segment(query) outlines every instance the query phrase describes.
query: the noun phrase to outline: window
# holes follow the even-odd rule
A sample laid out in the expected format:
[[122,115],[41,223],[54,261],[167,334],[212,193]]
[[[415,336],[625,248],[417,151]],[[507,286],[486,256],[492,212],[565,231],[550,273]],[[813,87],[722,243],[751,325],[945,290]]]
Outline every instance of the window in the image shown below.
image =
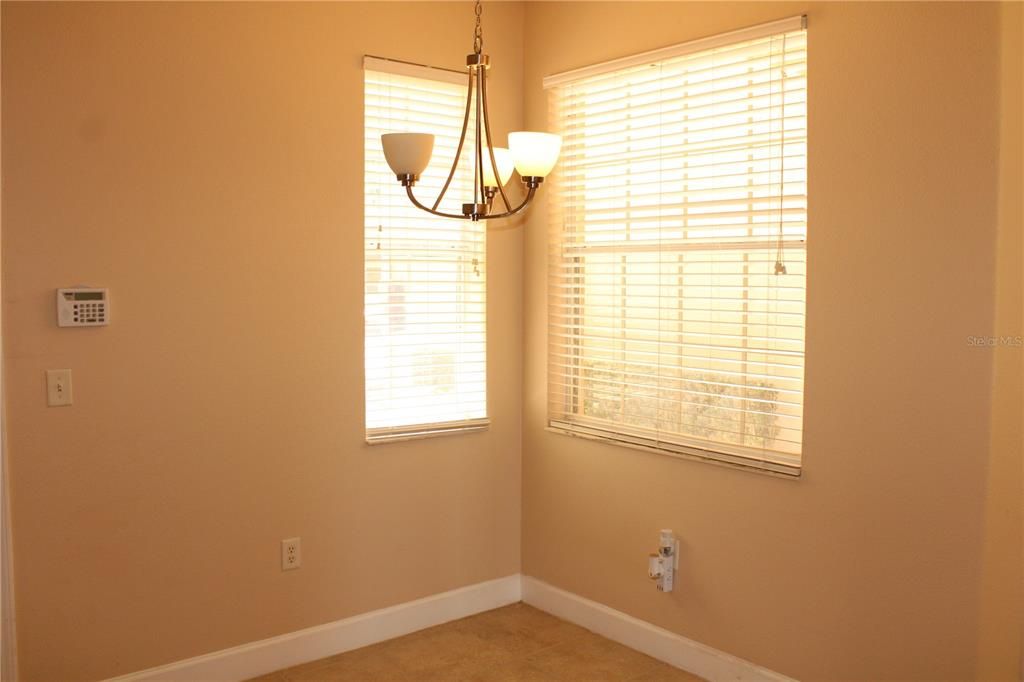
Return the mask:
[[[372,442],[486,428],[485,223],[437,218],[413,207],[385,161],[379,135],[389,132],[429,132],[435,135],[434,157],[416,187],[419,197],[436,197],[449,171],[461,130],[466,96],[466,75],[369,57],[364,60],[365,116],[364,263],[366,440]],[[461,198],[472,194],[472,168],[457,173],[440,209],[461,214]]]
[[806,38],[802,16],[547,78],[563,148],[556,185],[549,258],[549,425],[556,430],[669,453],[694,456],[795,475],[800,471],[803,402],[806,236]]

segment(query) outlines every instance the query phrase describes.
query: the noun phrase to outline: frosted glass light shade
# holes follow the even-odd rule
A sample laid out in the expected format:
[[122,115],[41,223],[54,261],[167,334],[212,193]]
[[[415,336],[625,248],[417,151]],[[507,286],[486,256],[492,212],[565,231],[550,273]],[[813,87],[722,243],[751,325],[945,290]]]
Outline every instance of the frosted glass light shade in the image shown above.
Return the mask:
[[[514,163],[511,152],[505,148],[494,147],[493,150],[501,186],[507,183],[513,172],[514,168]],[[499,185],[494,173],[491,163],[490,156],[484,148],[483,152],[484,184],[487,187],[498,187]]]
[[384,154],[391,169],[396,175],[408,175],[419,176],[426,168],[430,160],[434,143],[434,135],[419,133],[388,133],[381,135]]
[[561,144],[561,137],[557,135],[548,133],[519,131],[510,133],[508,137],[509,145],[516,169],[522,177],[545,177],[550,173],[557,161]]

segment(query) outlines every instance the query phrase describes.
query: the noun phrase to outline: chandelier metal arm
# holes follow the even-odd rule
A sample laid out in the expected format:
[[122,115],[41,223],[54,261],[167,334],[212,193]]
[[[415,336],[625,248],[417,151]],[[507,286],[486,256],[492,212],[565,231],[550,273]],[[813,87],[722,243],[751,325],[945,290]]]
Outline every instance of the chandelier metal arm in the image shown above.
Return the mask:
[[[476,22],[474,34],[474,53],[471,57],[467,57],[467,65],[471,74],[475,74],[476,85],[475,145],[473,207],[472,215],[477,215],[479,203],[485,201],[486,193],[484,174],[482,150],[482,86],[486,65],[483,60],[482,49],[483,41],[482,37],[481,18],[482,9],[481,0],[476,0],[474,10],[476,17]],[[463,213],[467,212],[464,206]]]
[[468,124],[473,98],[473,87],[474,77],[473,70],[470,69],[468,75],[467,96],[466,105],[460,138],[456,151],[452,167],[439,195],[433,205],[431,212],[434,212],[440,204],[456,173],[464,144],[468,128]]
[[[503,213],[492,215],[485,213],[473,213],[460,215],[441,212],[424,205],[414,196],[413,189],[414,181],[412,176],[399,176],[399,179],[405,187],[409,200],[418,208],[432,214],[440,217],[456,219],[477,220],[499,219],[509,217],[517,214],[527,207],[534,197],[539,184],[536,178],[531,178],[525,183],[527,187],[527,193],[523,200],[518,206]],[[488,204],[477,204],[480,208],[488,206]]]
[[497,183],[499,192],[505,207],[506,212],[511,210],[511,205],[504,191],[498,169],[491,138],[491,129],[489,118],[487,99],[486,78],[486,69],[481,69],[479,73],[479,86],[482,102],[484,130],[485,130],[487,147],[494,176]]
[[482,92],[481,87],[484,77],[483,73],[485,66],[478,64],[469,70],[476,73],[476,108],[475,127],[476,131],[475,140],[476,151],[474,162],[474,204],[484,201],[486,194],[484,175],[482,148],[483,125],[482,120]]
[[525,197],[520,205],[513,209],[508,210],[504,213],[492,215],[482,216],[485,219],[499,219],[509,217],[517,214],[523,210],[532,201],[537,190],[537,186],[529,186]]
[[406,187],[407,195],[410,200],[416,207],[435,215],[441,217],[459,219],[468,219],[473,216],[451,214],[438,211],[426,206],[417,200],[413,193],[412,183],[407,184],[403,183]]

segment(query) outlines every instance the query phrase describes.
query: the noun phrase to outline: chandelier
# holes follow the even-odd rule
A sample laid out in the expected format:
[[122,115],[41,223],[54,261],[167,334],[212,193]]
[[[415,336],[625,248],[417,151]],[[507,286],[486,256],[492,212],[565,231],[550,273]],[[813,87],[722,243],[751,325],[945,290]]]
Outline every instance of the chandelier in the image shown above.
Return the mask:
[[[557,135],[540,132],[519,131],[508,134],[508,148],[493,147],[487,100],[487,71],[490,67],[488,55],[482,54],[481,1],[476,0],[475,7],[476,20],[473,45],[474,53],[467,56],[468,82],[466,105],[460,139],[448,177],[432,206],[423,205],[414,195],[413,187],[429,163],[433,151],[434,135],[422,133],[390,133],[380,136],[387,162],[406,192],[410,201],[418,208],[440,217],[473,220],[506,218],[522,211],[533,199],[539,186],[554,167],[560,150],[561,138]],[[475,126],[473,201],[462,205],[462,214],[445,213],[437,210],[457,171],[472,119]],[[512,174],[514,167],[527,191],[523,201],[513,209],[504,189]],[[500,196],[505,209],[493,214],[495,196]]]

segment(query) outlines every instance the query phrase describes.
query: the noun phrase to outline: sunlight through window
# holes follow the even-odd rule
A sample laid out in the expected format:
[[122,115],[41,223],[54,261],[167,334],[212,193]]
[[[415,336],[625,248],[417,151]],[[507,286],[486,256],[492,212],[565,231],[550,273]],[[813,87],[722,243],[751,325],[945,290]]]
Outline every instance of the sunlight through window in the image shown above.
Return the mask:
[[806,33],[799,29],[722,42],[706,49],[682,45],[678,54],[617,68],[553,78],[554,117],[564,141],[551,228],[549,295],[550,305],[549,417],[551,426],[577,434],[788,473],[799,473],[802,436],[807,203]]
[[[485,223],[437,218],[414,208],[386,164],[379,135],[390,132],[427,132],[435,135],[434,155],[418,186],[425,196],[436,196],[452,163],[461,129],[466,91],[465,75],[368,58],[365,74],[365,353],[367,438],[369,442],[483,428],[487,423],[486,390],[486,320]],[[461,214],[460,196],[472,195],[473,170],[469,166],[456,175],[441,209]]]

